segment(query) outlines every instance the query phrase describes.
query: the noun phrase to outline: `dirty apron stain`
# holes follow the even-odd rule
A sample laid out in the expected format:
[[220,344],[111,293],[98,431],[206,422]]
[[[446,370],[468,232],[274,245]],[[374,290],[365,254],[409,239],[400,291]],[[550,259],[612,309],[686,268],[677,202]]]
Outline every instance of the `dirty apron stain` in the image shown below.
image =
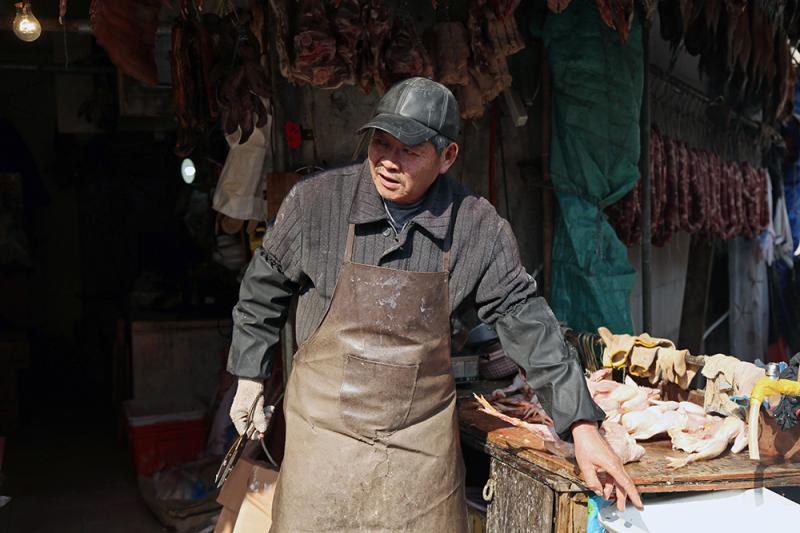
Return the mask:
[[466,532],[464,473],[455,408],[455,390],[450,361],[448,286],[449,253],[445,252],[442,272],[415,273],[351,262],[355,226],[350,225],[344,259],[328,312],[316,332],[297,350],[284,401],[287,433],[287,445],[274,500],[272,533],[289,533],[327,531],[377,532],[381,531]]

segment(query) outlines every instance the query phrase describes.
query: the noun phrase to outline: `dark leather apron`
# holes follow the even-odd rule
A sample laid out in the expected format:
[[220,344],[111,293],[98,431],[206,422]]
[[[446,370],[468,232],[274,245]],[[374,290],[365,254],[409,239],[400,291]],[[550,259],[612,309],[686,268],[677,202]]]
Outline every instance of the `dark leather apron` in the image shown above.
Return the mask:
[[297,351],[285,396],[286,448],[273,505],[273,533],[332,531],[362,532],[411,531],[430,533],[467,532],[464,475],[455,408],[455,390],[450,361],[448,286],[449,253],[445,251],[442,272],[418,273],[351,263],[355,227],[350,224],[344,259],[328,312],[318,329]]

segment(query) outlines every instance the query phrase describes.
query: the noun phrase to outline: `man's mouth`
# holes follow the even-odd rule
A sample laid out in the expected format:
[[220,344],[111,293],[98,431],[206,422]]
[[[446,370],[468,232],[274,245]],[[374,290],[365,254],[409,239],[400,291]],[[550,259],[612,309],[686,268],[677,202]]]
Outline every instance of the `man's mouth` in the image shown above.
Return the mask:
[[397,189],[400,184],[399,180],[395,179],[380,172],[378,172],[379,177],[382,185],[388,189]]

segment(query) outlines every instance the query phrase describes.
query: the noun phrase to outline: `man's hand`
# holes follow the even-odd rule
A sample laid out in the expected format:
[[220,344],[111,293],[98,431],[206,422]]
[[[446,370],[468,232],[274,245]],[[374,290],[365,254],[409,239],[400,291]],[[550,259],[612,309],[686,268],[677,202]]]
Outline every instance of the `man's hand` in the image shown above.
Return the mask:
[[259,379],[238,378],[236,394],[233,399],[230,416],[237,431],[241,436],[246,430],[247,420],[249,413],[254,401],[258,401],[253,414],[253,425],[256,431],[249,437],[254,440],[262,437],[267,428],[267,424],[264,409],[263,386],[263,381]]
[[[637,489],[632,480],[625,471],[622,462],[599,432],[594,422],[581,421],[574,424],[571,429],[574,442],[576,459],[588,488],[594,491],[597,495],[606,499],[616,499],[618,510],[624,511],[627,498],[638,508],[642,509],[643,505]],[[601,470],[605,472],[605,480],[601,483],[598,474]]]

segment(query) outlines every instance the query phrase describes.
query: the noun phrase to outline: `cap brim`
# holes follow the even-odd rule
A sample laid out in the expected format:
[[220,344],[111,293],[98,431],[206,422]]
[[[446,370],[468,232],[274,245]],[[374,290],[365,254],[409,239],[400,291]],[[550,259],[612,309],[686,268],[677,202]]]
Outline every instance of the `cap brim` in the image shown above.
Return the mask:
[[391,114],[378,114],[371,119],[367,124],[359,128],[358,132],[374,128],[385,132],[396,138],[405,145],[411,146],[420,144],[434,137],[438,132],[410,118]]

